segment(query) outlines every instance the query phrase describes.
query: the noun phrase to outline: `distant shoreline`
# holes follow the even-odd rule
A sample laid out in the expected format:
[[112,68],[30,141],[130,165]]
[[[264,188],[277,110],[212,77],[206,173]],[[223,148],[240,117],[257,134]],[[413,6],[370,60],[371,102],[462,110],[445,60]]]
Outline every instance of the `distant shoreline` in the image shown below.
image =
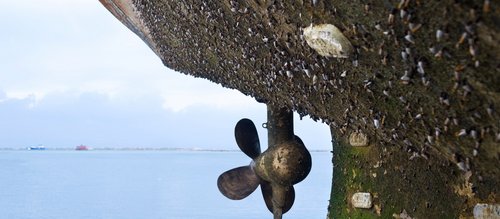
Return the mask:
[[[124,148],[118,147],[105,147],[101,148],[92,148],[88,150],[82,150],[85,151],[177,151],[200,152],[239,152],[239,149],[230,150],[232,149],[213,149],[191,148],[166,148],[134,147],[122,147]],[[46,148],[43,150],[33,150],[36,151],[78,151],[73,148],[59,148]],[[4,147],[0,149],[0,151],[31,151],[26,148],[14,148]],[[310,152],[330,152],[330,150],[310,150]]]

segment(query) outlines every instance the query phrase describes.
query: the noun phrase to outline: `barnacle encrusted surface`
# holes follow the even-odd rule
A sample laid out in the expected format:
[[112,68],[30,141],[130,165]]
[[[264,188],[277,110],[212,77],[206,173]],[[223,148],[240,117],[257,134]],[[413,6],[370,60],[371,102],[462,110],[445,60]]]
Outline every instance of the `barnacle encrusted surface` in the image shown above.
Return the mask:
[[[500,203],[500,115],[499,111],[500,103],[500,9],[498,1],[482,0],[445,0],[437,1],[403,0],[366,1],[320,0],[309,1],[227,0],[131,0],[150,33],[149,44],[167,67],[195,77],[200,77],[274,105],[295,110],[301,116],[309,116],[330,126],[333,138],[333,169],[334,175],[329,210],[330,218],[387,218],[406,212],[414,218],[470,218],[476,203]],[[353,47],[352,54],[342,59],[323,56],[308,45],[303,32],[311,24],[330,24],[338,27]],[[373,210],[356,209],[349,206],[346,197],[358,191],[366,191],[373,194]],[[357,131],[367,134],[370,147],[353,147],[349,145],[349,134]],[[470,185],[466,197],[455,188]],[[106,0],[120,3],[126,0]]]

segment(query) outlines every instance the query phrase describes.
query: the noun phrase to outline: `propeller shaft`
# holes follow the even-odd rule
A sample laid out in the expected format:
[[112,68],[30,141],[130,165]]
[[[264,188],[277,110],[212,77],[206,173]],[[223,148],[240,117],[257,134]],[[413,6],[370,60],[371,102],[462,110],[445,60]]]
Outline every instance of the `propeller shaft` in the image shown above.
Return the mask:
[[294,139],[293,112],[287,109],[274,106],[267,104],[267,119],[268,143],[268,147],[271,148],[276,145],[280,143],[286,142]]

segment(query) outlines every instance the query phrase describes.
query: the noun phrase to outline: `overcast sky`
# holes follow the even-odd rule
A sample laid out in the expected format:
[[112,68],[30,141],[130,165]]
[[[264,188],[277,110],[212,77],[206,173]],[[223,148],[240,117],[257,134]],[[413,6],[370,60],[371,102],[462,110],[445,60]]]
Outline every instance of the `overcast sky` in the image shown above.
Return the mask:
[[[190,147],[225,149],[237,149],[233,132],[236,121],[247,116],[256,123],[263,147],[267,145],[266,131],[260,126],[266,119],[266,107],[235,90],[229,90],[203,79],[199,79],[179,73],[164,67],[159,58],[136,36],[109,13],[98,1],[80,0],[22,0],[14,1],[0,0],[0,117],[0,147],[27,147],[42,144],[48,147],[74,147],[82,143],[93,147]],[[295,131],[304,141],[308,148],[326,150],[331,149],[329,129],[326,125],[312,122],[308,117],[301,121],[296,116]]]

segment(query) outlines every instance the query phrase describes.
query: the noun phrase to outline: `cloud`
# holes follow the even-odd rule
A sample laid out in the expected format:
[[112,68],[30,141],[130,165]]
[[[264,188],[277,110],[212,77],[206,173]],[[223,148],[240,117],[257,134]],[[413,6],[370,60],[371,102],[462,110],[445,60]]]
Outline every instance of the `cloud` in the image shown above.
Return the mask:
[[[5,17],[0,23],[7,34],[0,35],[0,45],[3,49],[0,53],[0,58],[5,61],[0,67],[0,89],[5,91],[7,98],[22,99],[33,95],[37,104],[48,96],[65,92],[77,96],[84,93],[95,93],[104,95],[114,101],[125,101],[153,95],[165,99],[161,104],[165,109],[178,112],[194,106],[203,106],[235,109],[247,107],[252,100],[236,91],[231,91],[207,81],[180,74],[163,66],[160,59],[136,36],[118,21],[98,2],[80,1],[51,0],[42,2],[38,1],[3,1],[0,5],[0,14]],[[9,20],[16,20],[16,25],[12,24]]]
[[225,89],[209,82],[202,81],[198,81],[200,86],[197,88],[191,88],[187,87],[183,88],[178,88],[172,91],[170,90],[164,90],[162,96],[164,100],[162,107],[175,112],[179,112],[192,107],[200,107],[202,108],[207,106],[226,111],[231,110],[237,111],[243,109],[255,109],[258,104],[253,98],[247,96],[236,90]]
[[90,1],[84,0],[74,0],[70,1],[62,0],[47,0],[41,1],[31,0],[33,1],[26,0],[21,1],[4,1],[0,2],[0,6],[7,7],[12,10],[21,11],[58,11],[66,9],[71,9],[75,10],[79,8],[86,8],[90,7],[94,4]]
[[[23,99],[10,99],[0,103],[0,143],[0,147],[24,147],[32,145],[43,144],[49,147],[73,147],[79,144],[87,144],[93,147],[193,147],[227,149],[236,149],[233,134],[234,124],[240,119],[242,114],[250,116],[257,121],[263,121],[262,114],[258,116],[252,115],[252,110],[228,111],[205,107],[201,108],[195,107],[176,113],[162,109],[160,105],[162,100],[155,97],[144,97],[129,103],[111,103],[107,96],[93,93],[83,93],[76,98],[67,93],[60,93],[48,96],[34,108],[29,106],[34,101],[31,96]],[[265,106],[260,105],[260,110],[264,112]]]
[[[253,120],[257,127],[261,144],[264,150],[267,146],[267,132],[259,125],[266,121],[266,105],[258,104],[236,110],[203,106],[188,107],[176,112],[162,108],[163,99],[157,96],[143,96],[126,102],[114,101],[105,95],[91,92],[77,95],[65,92],[63,93],[54,93],[45,97],[43,101],[37,102],[35,96],[30,96],[20,99],[4,99],[0,104],[0,147],[24,147],[32,145],[44,144],[50,147],[73,147],[79,144],[87,144],[93,147],[191,147],[221,149],[237,149],[234,138],[234,125],[242,118],[249,118]],[[330,137],[329,130],[326,125],[313,122],[309,119],[299,120],[296,114],[295,119],[295,131],[310,149],[330,149]],[[32,107],[35,102],[36,106]]]

